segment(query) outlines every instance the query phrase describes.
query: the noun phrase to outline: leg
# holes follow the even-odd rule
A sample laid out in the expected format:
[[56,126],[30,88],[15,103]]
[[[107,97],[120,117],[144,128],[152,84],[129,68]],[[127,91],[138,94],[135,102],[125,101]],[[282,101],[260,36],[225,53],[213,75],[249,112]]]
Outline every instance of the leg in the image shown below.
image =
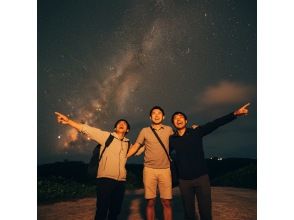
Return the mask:
[[188,180],[181,180],[180,178],[179,182],[179,186],[183,203],[185,214],[185,219],[194,220],[196,220],[195,200],[195,193],[192,181]]
[[152,199],[147,199],[146,214],[146,216],[147,220],[154,220],[155,218],[155,208],[156,198]]
[[123,200],[125,191],[125,182],[123,181],[116,181],[115,185],[116,185],[113,191],[112,190],[110,205],[108,216],[108,220],[117,220],[117,217],[120,213]]
[[171,199],[161,199],[161,201],[163,208],[164,220],[172,220],[172,210],[171,203]]
[[169,168],[165,169],[158,169],[158,184],[160,195],[162,206],[163,208],[164,220],[172,220],[172,208],[171,204],[172,194],[172,189],[171,172]]
[[103,178],[98,178],[97,181],[97,185],[96,189],[97,193],[96,207],[96,211],[95,220],[103,220],[107,218],[107,216],[110,204],[110,199],[112,188],[111,181],[110,183],[109,179]]
[[199,212],[201,220],[210,220],[212,219],[211,196],[211,192],[210,183],[208,175],[203,175],[205,176],[202,176],[197,179],[197,183],[196,192],[198,203]]
[[146,216],[147,220],[154,220],[155,218],[155,208],[156,198],[157,180],[156,174],[155,172],[156,170],[151,168],[145,167],[144,166],[143,174],[143,178],[145,193],[145,199],[147,200],[146,209]]

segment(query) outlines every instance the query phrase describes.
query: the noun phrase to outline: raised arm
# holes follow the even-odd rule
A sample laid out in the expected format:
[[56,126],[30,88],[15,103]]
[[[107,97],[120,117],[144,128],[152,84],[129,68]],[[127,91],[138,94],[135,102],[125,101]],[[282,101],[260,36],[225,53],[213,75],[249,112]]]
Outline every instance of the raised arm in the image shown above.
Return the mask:
[[[213,121],[201,126],[199,126],[200,131],[203,137],[204,136],[208,134],[217,129],[217,128],[226,124],[237,118],[237,117],[247,115],[249,111],[248,108],[250,104],[251,103],[248,103],[233,112],[229,114],[219,118]],[[198,129],[198,128],[199,127],[195,128]]]
[[63,124],[68,125],[78,130],[79,131],[81,131],[82,126],[83,125],[70,119],[66,116],[58,112],[55,112],[55,114],[57,118],[57,122]]

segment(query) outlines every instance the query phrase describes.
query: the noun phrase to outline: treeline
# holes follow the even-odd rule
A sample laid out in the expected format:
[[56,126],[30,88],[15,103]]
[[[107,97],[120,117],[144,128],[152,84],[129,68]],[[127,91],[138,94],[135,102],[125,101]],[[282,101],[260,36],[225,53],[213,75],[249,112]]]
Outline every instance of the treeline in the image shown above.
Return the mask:
[[[79,198],[91,196],[95,197],[95,184],[93,184],[93,180],[88,178],[87,173],[87,164],[79,161],[65,161],[63,162],[59,162],[48,164],[40,165],[37,170],[38,180],[38,203],[52,202],[56,201]],[[257,163],[256,159],[236,158],[231,158],[225,159],[214,158],[210,159],[206,159],[212,186],[229,186],[256,189],[257,183]],[[132,189],[143,188],[142,176],[143,172],[143,164],[127,164],[126,168],[128,172],[127,178],[126,189]]]

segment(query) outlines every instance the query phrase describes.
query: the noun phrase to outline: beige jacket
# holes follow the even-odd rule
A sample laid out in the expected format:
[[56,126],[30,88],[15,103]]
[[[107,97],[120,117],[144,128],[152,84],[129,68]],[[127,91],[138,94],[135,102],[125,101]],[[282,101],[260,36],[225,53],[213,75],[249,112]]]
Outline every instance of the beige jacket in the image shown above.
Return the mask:
[[[115,132],[111,133],[114,137],[114,138],[110,145],[106,149],[100,161],[98,170],[97,174],[97,178],[100,178],[104,177],[109,178],[120,181],[126,181],[126,172],[125,165],[128,157],[126,157],[129,145],[129,140],[125,137],[121,141]],[[93,140],[100,144],[101,144],[100,153],[103,151],[105,143],[111,132],[109,132],[100,130],[100,129],[92,127],[87,125],[83,125],[81,131],[83,133],[88,137]]]

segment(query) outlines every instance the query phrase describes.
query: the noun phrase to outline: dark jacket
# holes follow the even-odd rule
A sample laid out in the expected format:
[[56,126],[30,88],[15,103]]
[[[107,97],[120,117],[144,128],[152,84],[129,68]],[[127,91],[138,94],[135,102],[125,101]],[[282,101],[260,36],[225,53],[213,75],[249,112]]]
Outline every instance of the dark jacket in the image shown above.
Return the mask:
[[203,143],[202,138],[206,135],[217,129],[219,127],[225,124],[230,122],[236,118],[233,113],[229,113],[231,114],[226,115],[204,125],[199,126],[195,129],[187,128],[183,136],[179,136],[176,131],[176,133],[170,137],[169,144],[170,142],[170,152],[172,156],[174,152],[175,153],[174,157],[178,171],[179,179],[189,180],[197,178],[205,174],[208,172],[205,160],[203,148]]

